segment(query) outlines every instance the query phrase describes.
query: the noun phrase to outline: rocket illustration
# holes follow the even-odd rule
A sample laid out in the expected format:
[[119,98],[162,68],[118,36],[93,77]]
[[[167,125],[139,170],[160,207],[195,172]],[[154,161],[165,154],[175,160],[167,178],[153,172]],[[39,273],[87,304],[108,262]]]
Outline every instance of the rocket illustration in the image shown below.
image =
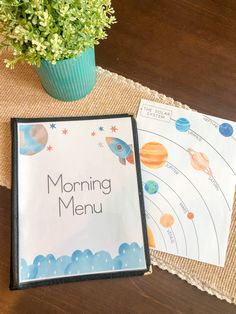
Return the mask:
[[126,161],[127,161],[132,164],[134,164],[134,158],[132,145],[129,145],[125,143],[125,142],[118,138],[110,137],[106,137],[106,142],[108,145],[111,151],[119,158],[119,162],[124,165],[126,165]]

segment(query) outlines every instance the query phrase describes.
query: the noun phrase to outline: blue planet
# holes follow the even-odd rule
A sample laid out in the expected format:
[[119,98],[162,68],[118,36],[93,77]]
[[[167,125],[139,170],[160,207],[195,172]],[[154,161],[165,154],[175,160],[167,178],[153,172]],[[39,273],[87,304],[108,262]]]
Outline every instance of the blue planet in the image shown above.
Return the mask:
[[177,119],[176,124],[176,129],[181,132],[187,132],[190,128],[190,123],[188,119],[182,117],[182,118]]
[[224,136],[224,137],[228,137],[232,136],[234,131],[232,125],[228,123],[224,123],[219,126],[219,130],[220,134]]
[[159,187],[156,181],[150,180],[146,182],[145,185],[145,191],[149,194],[154,194],[158,192]]
[[26,124],[24,125],[20,125],[19,136],[20,134],[20,154],[30,156],[38,153],[43,150],[47,143],[48,139],[48,134],[46,128],[41,124],[36,124],[30,125]]

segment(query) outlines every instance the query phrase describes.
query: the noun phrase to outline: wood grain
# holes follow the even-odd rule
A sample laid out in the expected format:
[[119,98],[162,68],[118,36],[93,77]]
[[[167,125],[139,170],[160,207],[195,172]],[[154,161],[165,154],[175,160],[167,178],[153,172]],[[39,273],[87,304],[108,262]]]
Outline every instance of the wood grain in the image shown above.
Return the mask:
[[[98,46],[96,52],[98,65],[125,76],[189,105],[193,108],[206,113],[230,119],[236,120],[236,70],[236,1],[204,0],[173,0],[169,1],[161,0],[156,1],[150,0],[114,0],[113,4],[115,8],[118,22],[109,32],[109,38]],[[152,276],[121,279],[92,281],[44,287],[12,292],[8,290],[9,280],[10,232],[10,191],[4,188],[0,188],[0,313],[133,313],[236,313],[236,307],[207,294],[199,290],[167,272],[155,268]]]
[[236,61],[235,57],[236,47],[236,1],[215,1],[203,0],[199,1],[175,0],[168,1],[164,0],[155,1],[151,0],[127,0],[113,1],[118,22],[109,32],[109,38],[96,48],[98,64],[110,70],[128,77],[160,92],[205,113],[236,120],[236,91],[235,87],[236,75]]

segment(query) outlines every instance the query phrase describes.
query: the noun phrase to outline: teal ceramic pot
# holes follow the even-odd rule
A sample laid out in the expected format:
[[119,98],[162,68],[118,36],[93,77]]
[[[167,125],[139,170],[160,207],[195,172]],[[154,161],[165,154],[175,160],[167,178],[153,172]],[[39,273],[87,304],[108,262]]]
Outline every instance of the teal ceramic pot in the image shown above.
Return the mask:
[[43,59],[42,59],[40,67],[36,69],[40,79],[42,85],[48,94],[57,99],[64,101],[74,101],[82,98],[91,92],[96,83],[96,74],[95,55],[94,48],[88,48],[78,57],[57,61],[55,65]]

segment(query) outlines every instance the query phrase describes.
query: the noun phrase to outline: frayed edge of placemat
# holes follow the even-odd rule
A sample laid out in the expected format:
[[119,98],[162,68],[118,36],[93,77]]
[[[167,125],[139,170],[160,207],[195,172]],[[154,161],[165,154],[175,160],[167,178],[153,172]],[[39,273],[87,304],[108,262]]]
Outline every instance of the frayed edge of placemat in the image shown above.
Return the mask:
[[176,275],[182,280],[186,281],[189,284],[196,287],[200,290],[204,292],[207,292],[208,294],[216,296],[218,299],[227,301],[229,303],[236,305],[236,299],[233,297],[229,297],[223,294],[222,293],[197,279],[192,276],[190,276],[185,272],[184,272],[179,269],[177,269],[168,263],[165,262],[155,256],[152,255],[152,251],[151,254],[151,264],[163,270],[167,271],[171,274]]
[[130,79],[124,77],[118,74],[102,68],[103,67],[97,66],[97,73],[100,74],[104,74],[108,76],[112,76],[112,78],[120,82],[122,82],[140,91],[145,92],[151,95],[151,96],[158,97],[163,104],[166,103],[169,105],[170,105],[181,108],[192,110],[189,106],[173,99],[173,98],[167,96],[149,88],[141,84]]

